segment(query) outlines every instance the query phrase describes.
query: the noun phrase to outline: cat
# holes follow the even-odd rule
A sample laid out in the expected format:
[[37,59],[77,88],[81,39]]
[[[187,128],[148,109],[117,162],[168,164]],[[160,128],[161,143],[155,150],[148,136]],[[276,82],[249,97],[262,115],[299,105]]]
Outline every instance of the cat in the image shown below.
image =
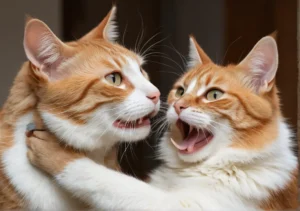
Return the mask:
[[[142,56],[114,42],[118,36],[114,19],[116,15],[116,5],[111,10],[100,24],[80,39],[72,42],[65,43],[55,36],[45,23],[37,19],[29,19],[26,24],[24,38],[24,47],[26,55],[29,61],[25,62],[15,80],[7,100],[1,112],[0,133],[0,152],[1,158],[0,181],[0,209],[61,210],[76,210],[86,206],[54,183],[53,179],[30,164],[26,156],[27,151],[25,131],[28,124],[35,124],[37,129],[48,129],[66,145],[80,151],[98,163],[110,165],[111,157],[116,158],[113,146],[121,140],[129,142],[144,139],[150,132],[150,119],[158,112],[160,105],[160,92],[149,80],[148,76],[142,67],[144,60]],[[117,164],[113,162],[112,167]]]
[[[274,81],[278,66],[278,54],[276,40],[270,36],[263,37],[243,60],[238,65],[221,66],[214,64],[198,44],[193,36],[190,36],[190,58],[189,69],[175,84],[168,97],[169,108],[166,115],[170,127],[161,140],[159,154],[164,163],[151,174],[149,184],[131,177],[107,168],[92,161],[83,155],[73,154],[66,151],[57,144],[56,138],[45,132],[38,132],[27,140],[29,148],[29,158],[32,164],[51,174],[60,185],[80,198],[83,198],[95,208],[107,210],[206,210],[281,210],[297,208],[297,172],[298,168],[297,159],[292,149],[292,133],[281,114],[279,95]],[[56,153],[58,169],[52,162],[54,151]]]

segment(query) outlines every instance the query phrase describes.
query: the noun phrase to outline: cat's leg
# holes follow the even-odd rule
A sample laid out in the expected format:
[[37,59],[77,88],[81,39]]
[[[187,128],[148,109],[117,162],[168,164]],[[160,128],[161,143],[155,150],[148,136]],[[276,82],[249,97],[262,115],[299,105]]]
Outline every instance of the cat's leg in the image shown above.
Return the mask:
[[45,132],[35,132],[33,136],[26,141],[29,148],[28,157],[33,164],[54,176],[59,184],[79,198],[86,201],[94,207],[107,210],[165,210],[184,209],[188,208],[179,196],[174,193],[164,191],[134,178],[112,170],[100,165],[85,157],[82,153],[72,152],[61,147],[55,139]]

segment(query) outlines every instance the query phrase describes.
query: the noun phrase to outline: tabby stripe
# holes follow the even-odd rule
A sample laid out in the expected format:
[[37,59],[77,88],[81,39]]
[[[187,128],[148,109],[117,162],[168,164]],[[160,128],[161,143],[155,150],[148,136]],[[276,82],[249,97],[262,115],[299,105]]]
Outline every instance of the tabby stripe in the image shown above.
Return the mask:
[[81,115],[90,113],[97,109],[98,107],[104,103],[109,103],[109,101],[104,101],[106,102],[99,102],[94,104],[94,105],[87,109],[76,113],[78,114],[76,115]]
[[83,119],[79,117],[77,113],[76,112],[68,111],[70,112],[66,112],[62,115],[61,115],[64,119],[72,121],[73,123],[81,125],[86,124],[86,120]]
[[212,79],[212,75],[211,74],[207,76],[205,82],[206,87],[211,81]]
[[245,110],[248,116],[250,116],[254,119],[258,121],[265,121],[269,120],[269,118],[265,118],[256,116],[255,114],[251,113],[247,106],[247,104],[241,99],[243,98],[241,98],[237,95],[233,93],[228,93],[231,95],[237,98],[238,99]]
[[96,78],[92,80],[91,80],[84,89],[78,98],[73,101],[68,105],[65,105],[67,106],[65,107],[70,106],[74,104],[76,104],[84,99],[87,95],[89,90],[92,86],[98,82],[100,81],[98,80],[100,79]]
[[103,60],[102,63],[103,65],[110,69],[114,70],[114,69],[118,67],[114,66],[116,65],[112,63],[108,60]]
[[119,69],[121,69],[122,65],[120,61],[118,59],[114,59],[114,61],[118,66]]

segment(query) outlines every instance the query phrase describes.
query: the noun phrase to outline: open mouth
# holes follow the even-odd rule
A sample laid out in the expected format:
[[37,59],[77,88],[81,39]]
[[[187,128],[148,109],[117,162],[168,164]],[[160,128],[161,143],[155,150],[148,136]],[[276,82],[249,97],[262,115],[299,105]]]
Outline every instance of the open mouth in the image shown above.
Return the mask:
[[141,118],[131,121],[127,121],[120,119],[116,120],[113,124],[115,127],[123,129],[134,129],[143,127],[151,125],[150,124],[150,115],[148,115]]
[[198,129],[192,126],[181,120],[178,120],[176,124],[176,125],[179,129],[182,135],[183,139],[180,143],[175,142],[171,137],[171,140],[174,145],[179,151],[181,153],[186,154],[190,154],[195,152],[201,149],[207,145],[212,139],[213,138],[213,134],[209,131],[207,129],[203,129],[203,128]]

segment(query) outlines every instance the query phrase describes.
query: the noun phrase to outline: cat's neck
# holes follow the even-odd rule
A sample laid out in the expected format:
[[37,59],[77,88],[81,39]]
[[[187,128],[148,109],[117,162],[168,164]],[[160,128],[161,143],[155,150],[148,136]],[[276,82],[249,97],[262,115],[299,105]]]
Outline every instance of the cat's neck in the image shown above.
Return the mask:
[[[232,164],[239,163],[245,165],[259,165],[260,161],[266,159],[274,157],[275,154],[277,157],[289,155],[294,156],[291,148],[293,144],[292,139],[293,134],[288,125],[280,115],[276,115],[269,123],[264,125],[259,132],[255,131],[252,133],[248,131],[244,131],[237,136],[233,137],[232,143],[238,143],[238,144],[232,144],[226,147],[219,149],[218,152],[211,155],[207,159],[194,163],[185,162],[181,160],[177,154],[178,153],[176,149],[172,144],[170,140],[171,135],[169,131],[165,133],[160,144],[161,159],[165,162],[167,167],[175,169],[196,168],[210,167],[215,168],[220,168],[228,166],[232,166]],[[248,142],[252,144],[238,145],[241,143],[246,143]],[[226,140],[212,140],[215,141],[220,141],[227,142]],[[172,156],[172,159],[167,159]]]
[[[224,187],[237,193],[242,197],[248,197],[256,200],[260,200],[265,197],[269,196],[270,192],[276,193],[281,190],[285,190],[288,185],[293,182],[295,177],[294,175],[297,170],[297,159],[291,148],[293,144],[291,137],[292,134],[286,123],[280,118],[279,118],[277,126],[279,132],[274,140],[262,149],[259,150],[236,148],[235,149],[230,147],[222,149],[205,161],[198,163],[192,163],[177,162],[178,166],[166,164],[160,168],[157,174],[161,172],[170,172],[171,176],[167,177],[171,180],[174,176],[173,182],[177,184],[181,179],[193,178],[199,181],[204,181],[207,183],[219,184],[223,189]],[[162,141],[168,141],[167,137]],[[154,179],[157,177],[154,173]]]
[[15,79],[9,95],[3,107],[2,112],[2,125],[9,126],[14,126],[19,118],[24,115],[31,112],[36,113],[37,97],[34,92],[33,87],[34,82],[30,75],[31,71],[30,62],[25,62],[22,67]]
[[[8,131],[12,131],[10,133],[4,136],[11,137],[13,130],[22,124],[21,128],[25,129],[27,124],[33,122],[38,129],[44,129],[44,124],[40,114],[37,109],[38,98],[35,92],[37,86],[36,82],[32,76],[32,71],[31,66],[29,62],[25,62],[22,67],[15,79],[9,95],[7,99],[1,112],[1,127],[3,132],[8,133]],[[100,162],[109,162],[105,160],[106,156],[109,157],[115,151],[111,148],[114,146],[107,146],[107,148],[97,149],[89,153],[94,160]],[[10,139],[5,143],[12,143]],[[21,117],[26,116],[26,119]],[[97,156],[101,154],[101,157]]]

